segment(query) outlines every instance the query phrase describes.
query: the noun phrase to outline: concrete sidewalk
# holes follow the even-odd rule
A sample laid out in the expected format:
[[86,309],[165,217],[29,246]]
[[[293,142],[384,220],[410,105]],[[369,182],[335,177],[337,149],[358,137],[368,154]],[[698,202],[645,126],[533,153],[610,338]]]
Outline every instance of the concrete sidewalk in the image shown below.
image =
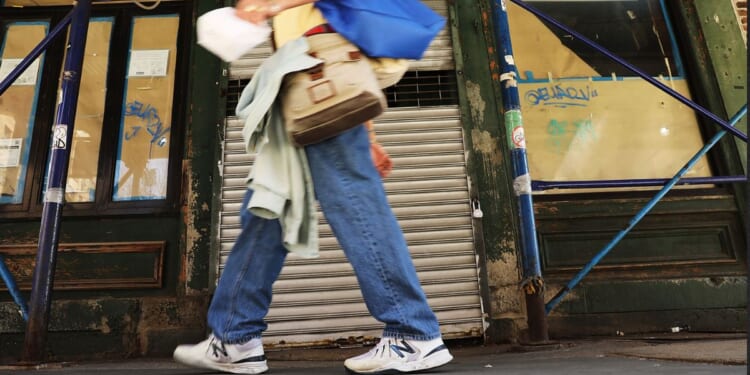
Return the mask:
[[[635,375],[658,374],[690,375],[707,374],[715,375],[747,374],[747,341],[743,336],[731,335],[703,337],[652,337],[565,341],[543,346],[515,346],[509,345],[487,346],[461,346],[448,344],[455,358],[449,365],[429,372],[431,374],[501,374],[505,375],[528,374],[602,374]],[[195,375],[212,373],[211,371],[184,367],[167,358],[93,363],[52,363],[40,368],[26,368],[10,366],[0,367],[0,374],[17,374],[21,373],[62,375],[81,374],[85,375],[102,374],[175,375],[180,374]],[[369,348],[351,348],[347,349],[313,349],[276,351],[268,352],[270,375],[307,374],[347,374],[342,363],[344,358],[361,353]]]

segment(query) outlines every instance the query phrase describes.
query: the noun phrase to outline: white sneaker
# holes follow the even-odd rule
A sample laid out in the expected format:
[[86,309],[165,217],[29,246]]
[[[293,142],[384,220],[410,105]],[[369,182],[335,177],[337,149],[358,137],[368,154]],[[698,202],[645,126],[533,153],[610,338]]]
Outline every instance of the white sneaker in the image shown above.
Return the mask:
[[344,364],[346,368],[355,373],[365,374],[382,372],[392,370],[399,372],[412,372],[435,368],[446,364],[453,359],[441,338],[425,341],[410,340],[389,338],[382,338],[379,343],[368,352],[346,360]]
[[209,338],[195,345],[180,345],[175,350],[173,356],[176,361],[190,366],[216,370],[230,373],[245,374],[258,374],[267,371],[268,369],[261,339],[257,338],[243,344],[224,344],[212,334]]

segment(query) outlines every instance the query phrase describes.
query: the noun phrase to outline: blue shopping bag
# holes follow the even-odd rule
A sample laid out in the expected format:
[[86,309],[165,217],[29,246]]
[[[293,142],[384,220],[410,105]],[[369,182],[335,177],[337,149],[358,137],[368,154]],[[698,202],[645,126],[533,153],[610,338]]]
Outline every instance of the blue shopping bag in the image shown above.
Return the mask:
[[366,54],[371,57],[382,57],[416,59],[420,59],[431,42],[445,25],[446,20],[419,0],[319,0],[315,4],[321,11],[333,29],[357,46]]

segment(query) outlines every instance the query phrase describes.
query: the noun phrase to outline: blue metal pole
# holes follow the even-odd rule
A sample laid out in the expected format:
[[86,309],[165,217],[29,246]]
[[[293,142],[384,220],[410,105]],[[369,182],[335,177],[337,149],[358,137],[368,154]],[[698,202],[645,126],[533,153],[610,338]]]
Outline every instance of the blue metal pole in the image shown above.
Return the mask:
[[715,122],[719,125],[726,131],[746,142],[748,141],[747,135],[735,128],[713,113],[680,94],[647,74],[618,56],[572,29],[551,17],[550,17],[520,0],[510,0],[514,3],[518,5],[542,19],[567,32],[591,47],[595,49],[639,76],[648,82],[657,87],[684,104],[694,109]]
[[91,9],[91,0],[79,0],[74,6],[70,29],[69,40],[61,86],[61,101],[58,106],[53,129],[47,173],[48,178],[44,196],[38,248],[30,301],[30,316],[27,327],[22,361],[32,363],[41,362],[44,356],[47,336],[48,322],[58,243],[70,151],[72,145],[75,116],[80,85],[84,53]]
[[18,288],[12,275],[6,265],[4,256],[0,254],[0,275],[5,283],[13,299],[19,307],[22,316],[25,321],[28,321],[28,314],[26,304]]
[[66,29],[72,18],[74,10],[71,10],[53,29],[21,62],[21,63],[12,70],[7,77],[0,82],[0,95],[2,95],[23,72],[47,49],[49,45],[62,31]]
[[666,0],[660,0],[660,6],[665,22],[672,50],[675,51],[674,55],[674,59],[675,65],[680,76],[685,76],[685,71],[683,65],[680,54],[676,52],[679,51],[676,35],[666,4]]
[[[609,243],[587,264],[583,268],[569,283],[546,304],[546,310],[548,314],[563,298],[572,289],[594,268],[631,229],[661,200],[678,181],[686,173],[728,132],[722,130],[717,133],[703,148],[688,161],[685,165],[635,216],[630,222],[628,226],[617,234],[613,240]],[[747,113],[747,104],[745,104],[741,110],[733,116],[729,123],[733,126]]]
[[[22,60],[20,64],[13,69],[0,83],[0,97],[15,82],[32,63],[36,59],[47,49],[49,45],[62,31],[66,29],[72,18],[73,11],[70,11],[36,47]],[[7,268],[4,262],[4,257],[0,256],[0,274],[13,298],[19,307],[24,320],[28,321],[28,313],[26,303],[17,287],[13,276]]]
[[500,79],[505,120],[506,133],[511,151],[514,181],[514,191],[518,199],[521,238],[523,278],[521,285],[525,292],[530,342],[548,342],[548,330],[544,308],[544,282],[541,271],[535,225],[532,196],[531,179],[528,168],[525,139],[517,80],[518,75],[514,60],[506,5],[504,0],[495,0],[493,9],[498,51],[502,73]]
[[[604,188],[627,187],[662,186],[671,180],[665,178],[663,179],[639,179],[617,180],[600,180],[578,181],[548,181],[538,180],[532,181],[532,190],[537,191],[559,188],[557,189]],[[735,183],[747,182],[747,176],[741,175],[736,176],[726,176],[704,177],[682,178],[675,184],[680,185],[718,184]]]

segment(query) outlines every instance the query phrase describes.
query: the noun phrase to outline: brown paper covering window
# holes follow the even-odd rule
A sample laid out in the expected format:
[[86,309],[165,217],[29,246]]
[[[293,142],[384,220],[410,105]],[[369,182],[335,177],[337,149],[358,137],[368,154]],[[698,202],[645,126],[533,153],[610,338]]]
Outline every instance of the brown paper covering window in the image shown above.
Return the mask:
[[[557,36],[533,15],[509,2],[508,16],[513,40],[514,58],[519,72],[531,71],[536,79],[551,78],[550,82],[519,83],[519,91],[531,179],[557,181],[659,178],[671,178],[703,145],[696,115],[692,110],[642,79],[629,77],[622,80],[594,80],[588,78],[601,77],[596,71],[561,42]],[[711,175],[707,160],[703,158],[685,177],[702,177]],[[689,98],[688,83],[683,79],[662,82]],[[561,192],[581,192],[581,190],[561,190]]]
[[106,85],[110,42],[112,25],[111,21],[95,21],[90,23],[88,32],[84,58],[74,130],[73,146],[70,156],[66,189],[66,202],[89,202],[94,200],[97,177],[97,171],[103,123],[103,117],[107,87]]
[[175,79],[177,33],[179,25],[179,17],[175,15],[152,17],[139,17],[134,19],[131,52],[131,60],[133,51],[151,51],[168,50],[167,76],[128,77],[120,139],[120,152],[115,179],[115,200],[127,200],[162,199],[166,197],[172,115],[173,91]]
[[[23,196],[21,180],[26,177],[21,175],[26,169],[29,153],[27,148],[30,143],[28,138],[32,133],[33,124],[32,119],[37,92],[36,85],[23,85],[13,84],[0,98],[0,139],[8,140],[13,139],[21,139],[21,159],[18,166],[0,167],[0,196],[6,199],[10,198],[12,203],[20,203]],[[19,23],[9,25],[5,37],[5,44],[2,53],[2,59],[23,59],[47,34],[47,25],[41,24],[27,24]],[[41,74],[41,65],[37,74]],[[32,69],[33,65],[28,69]]]

